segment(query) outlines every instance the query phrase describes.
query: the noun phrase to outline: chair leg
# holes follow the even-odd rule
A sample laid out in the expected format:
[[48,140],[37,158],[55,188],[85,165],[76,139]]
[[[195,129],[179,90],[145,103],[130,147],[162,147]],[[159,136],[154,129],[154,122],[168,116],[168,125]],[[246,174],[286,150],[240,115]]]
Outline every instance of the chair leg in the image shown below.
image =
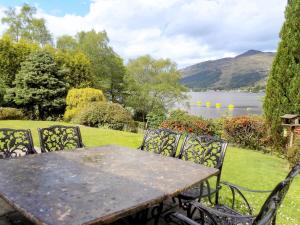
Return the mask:
[[159,221],[163,208],[163,203],[160,203],[157,209],[157,215],[155,217],[154,221],[154,225],[158,225]]

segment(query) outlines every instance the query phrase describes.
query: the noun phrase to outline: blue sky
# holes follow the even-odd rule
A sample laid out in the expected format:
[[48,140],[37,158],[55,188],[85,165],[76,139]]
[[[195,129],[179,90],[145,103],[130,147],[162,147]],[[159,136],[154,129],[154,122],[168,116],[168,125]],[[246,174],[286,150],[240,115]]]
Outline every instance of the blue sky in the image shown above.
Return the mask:
[[13,7],[22,5],[23,3],[27,3],[35,6],[50,14],[58,16],[62,16],[66,14],[73,14],[82,16],[86,15],[89,11],[90,0],[43,0],[39,1],[33,0],[19,1],[21,0],[0,0],[0,5],[2,6],[9,7]]
[[[55,38],[65,34],[74,35],[80,31],[87,31],[93,29],[97,31],[106,31],[110,40],[110,44],[117,53],[126,60],[147,54],[157,58],[169,58],[177,63],[180,68],[203,61],[235,56],[251,49],[266,51],[276,51],[278,44],[280,30],[284,21],[284,11],[288,0],[71,0],[27,0],[28,3],[38,8],[37,17],[45,18],[49,30]],[[0,19],[4,16],[4,12],[9,6],[14,7],[22,5],[24,1],[10,0],[0,0]],[[6,26],[0,25],[0,35],[5,31]]]

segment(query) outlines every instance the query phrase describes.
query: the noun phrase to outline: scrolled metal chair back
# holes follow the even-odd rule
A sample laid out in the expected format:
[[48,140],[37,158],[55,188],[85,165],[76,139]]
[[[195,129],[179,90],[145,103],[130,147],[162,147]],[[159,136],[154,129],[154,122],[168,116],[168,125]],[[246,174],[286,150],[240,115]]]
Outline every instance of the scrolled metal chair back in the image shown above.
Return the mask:
[[53,126],[46,128],[39,128],[38,131],[40,140],[41,150],[43,152],[48,152],[64,150],[70,150],[84,147],[82,140],[80,131],[79,127],[75,126],[69,126],[55,125],[57,126]]
[[150,129],[152,130],[147,130],[142,143],[141,150],[152,152],[159,154],[161,154],[167,156],[175,157],[179,140],[181,136],[182,135],[178,133],[167,129]]
[[213,167],[221,170],[223,163],[227,146],[227,142],[219,138],[207,135],[198,136],[194,134],[190,134],[185,137],[183,144],[181,148],[180,157],[181,159],[190,161],[210,167]]
[[32,136],[30,130],[22,129],[13,129],[4,128],[0,129],[0,159],[14,158],[17,157],[35,153]]
[[275,225],[277,211],[285,197],[294,178],[294,177],[300,173],[300,163],[297,163],[292,169],[288,175],[285,180],[284,180],[278,184],[269,196],[262,207],[259,213],[255,219],[253,223],[253,225]]

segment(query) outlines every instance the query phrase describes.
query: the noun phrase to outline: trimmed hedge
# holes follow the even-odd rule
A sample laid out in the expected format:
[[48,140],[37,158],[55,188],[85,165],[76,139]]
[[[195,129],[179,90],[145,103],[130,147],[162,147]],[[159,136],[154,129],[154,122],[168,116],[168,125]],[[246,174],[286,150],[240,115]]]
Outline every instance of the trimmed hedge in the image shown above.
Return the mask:
[[265,121],[261,117],[247,116],[232,117],[234,118],[225,119],[224,124],[224,137],[232,143],[238,144],[242,147],[244,147],[256,150],[265,150],[269,142],[269,138],[267,135],[267,129]]
[[91,104],[87,107],[81,111],[81,112],[78,116],[78,122],[83,125],[94,127],[105,127],[117,130],[133,129],[135,126],[134,120],[132,118],[131,113],[124,108],[120,104],[105,102],[99,102],[97,103]]
[[87,106],[92,103],[106,101],[105,97],[102,91],[97,89],[89,88],[83,88],[79,89],[70,89],[67,95],[66,100],[67,107],[64,115],[64,119],[65,121],[69,121],[73,119],[81,110]]
[[219,132],[216,127],[212,120],[206,120],[200,117],[192,115],[190,115],[186,112],[181,110],[174,110],[176,111],[172,111],[167,119],[161,123],[161,127],[181,132],[195,133],[199,135],[219,135]]
[[22,110],[14,108],[4,107],[0,107],[0,120],[14,120],[25,119],[25,116]]

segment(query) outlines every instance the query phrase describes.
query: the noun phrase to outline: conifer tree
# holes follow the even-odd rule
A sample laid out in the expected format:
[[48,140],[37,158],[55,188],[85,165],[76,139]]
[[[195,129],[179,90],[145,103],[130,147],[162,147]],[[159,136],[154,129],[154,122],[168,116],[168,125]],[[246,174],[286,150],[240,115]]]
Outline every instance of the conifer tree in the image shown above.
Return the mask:
[[300,114],[300,0],[290,0],[286,8],[285,15],[285,22],[280,33],[280,42],[278,48],[267,83],[266,92],[266,96],[264,102],[264,113],[268,124],[269,124],[272,137],[274,144],[278,145],[282,139],[281,136],[280,116],[281,116],[287,113],[293,113]]
[[38,52],[31,53],[25,61],[21,65],[20,71],[16,74],[15,87],[8,90],[5,97],[7,101],[12,101],[17,105],[24,108],[28,112],[36,119],[45,119],[48,117],[56,116],[63,113],[65,105],[65,100],[67,89],[66,85],[63,80],[63,75],[57,66],[51,54],[45,51],[36,51]]

